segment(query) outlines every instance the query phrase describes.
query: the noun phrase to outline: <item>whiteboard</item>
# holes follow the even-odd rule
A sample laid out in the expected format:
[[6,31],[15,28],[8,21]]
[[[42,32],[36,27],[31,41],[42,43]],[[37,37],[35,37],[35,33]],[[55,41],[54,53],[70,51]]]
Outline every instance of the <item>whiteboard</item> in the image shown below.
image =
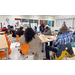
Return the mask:
[[59,27],[62,25],[60,24],[61,22],[61,20],[56,20],[56,26]]
[[72,27],[72,19],[67,19],[66,22],[66,26],[68,27]]

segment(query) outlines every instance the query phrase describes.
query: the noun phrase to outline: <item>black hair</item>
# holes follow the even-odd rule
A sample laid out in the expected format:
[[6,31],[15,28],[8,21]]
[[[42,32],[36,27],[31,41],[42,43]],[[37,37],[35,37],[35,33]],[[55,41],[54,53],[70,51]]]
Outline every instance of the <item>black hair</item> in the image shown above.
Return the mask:
[[13,28],[13,26],[10,26],[10,28]]
[[24,27],[20,27],[20,30],[24,29],[22,28]]
[[9,24],[8,26],[10,26]]
[[25,40],[28,44],[34,37],[35,39],[35,33],[33,29],[31,28],[27,28],[25,31],[24,36],[25,34]]
[[37,29],[36,25],[35,28],[36,29]]

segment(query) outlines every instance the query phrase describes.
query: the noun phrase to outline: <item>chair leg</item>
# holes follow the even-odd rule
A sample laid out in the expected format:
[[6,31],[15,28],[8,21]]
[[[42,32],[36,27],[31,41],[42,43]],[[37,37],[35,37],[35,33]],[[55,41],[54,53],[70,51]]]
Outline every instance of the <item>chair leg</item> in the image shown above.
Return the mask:
[[21,56],[20,54],[19,61],[21,57]]
[[67,61],[67,54],[65,54],[65,58]]
[[24,60],[29,57],[27,56],[22,60]]

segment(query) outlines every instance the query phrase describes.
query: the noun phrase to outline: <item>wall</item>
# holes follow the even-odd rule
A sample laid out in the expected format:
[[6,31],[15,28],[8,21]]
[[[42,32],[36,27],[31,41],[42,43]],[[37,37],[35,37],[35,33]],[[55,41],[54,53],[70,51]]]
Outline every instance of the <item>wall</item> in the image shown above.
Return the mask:
[[[12,23],[10,24],[14,26],[15,24],[14,20],[15,22],[15,18],[28,19],[43,20],[55,21],[54,20],[54,16],[50,15],[0,15],[0,23],[3,22],[7,23],[6,22],[6,18],[9,18],[9,22]],[[52,30],[55,28],[51,27]],[[39,23],[38,22],[38,24],[39,24]]]
[[61,28],[59,27],[61,26],[57,27],[56,24],[56,19],[66,19],[64,20],[69,19],[71,18],[72,20],[72,27],[74,27],[73,24],[73,20],[75,17],[75,15],[56,15],[54,18],[54,23],[55,21],[54,26],[54,30],[57,29]]
[[14,19],[16,18],[27,19],[31,19],[44,20],[52,20],[50,21],[54,20],[54,16],[52,16],[48,15],[50,16],[46,15],[48,16],[42,15],[33,15],[35,16],[31,15],[0,15],[0,22],[6,22],[6,18],[9,18],[9,22],[13,23],[11,24],[14,25]]

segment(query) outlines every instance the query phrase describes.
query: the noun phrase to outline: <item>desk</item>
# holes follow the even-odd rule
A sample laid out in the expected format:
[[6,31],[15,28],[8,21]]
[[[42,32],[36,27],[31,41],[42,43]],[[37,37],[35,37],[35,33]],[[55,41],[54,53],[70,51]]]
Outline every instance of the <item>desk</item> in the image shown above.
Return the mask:
[[[41,38],[40,39],[42,38],[42,43],[48,42],[56,40],[56,36],[44,35],[45,36],[41,35],[37,37]],[[46,38],[50,38],[52,40],[46,40]]]
[[[54,41],[56,40],[56,36],[44,35],[39,35],[41,36],[37,36],[41,39],[42,38],[41,50],[42,51],[42,44],[47,42]],[[40,57],[42,60],[42,53],[41,51],[41,55]],[[46,40],[46,38],[50,38],[50,40]]]
[[6,49],[7,51],[7,61],[8,59],[8,47],[7,42],[5,36],[6,35],[0,35],[0,49]]
[[4,34],[4,32],[0,32],[0,35]]

